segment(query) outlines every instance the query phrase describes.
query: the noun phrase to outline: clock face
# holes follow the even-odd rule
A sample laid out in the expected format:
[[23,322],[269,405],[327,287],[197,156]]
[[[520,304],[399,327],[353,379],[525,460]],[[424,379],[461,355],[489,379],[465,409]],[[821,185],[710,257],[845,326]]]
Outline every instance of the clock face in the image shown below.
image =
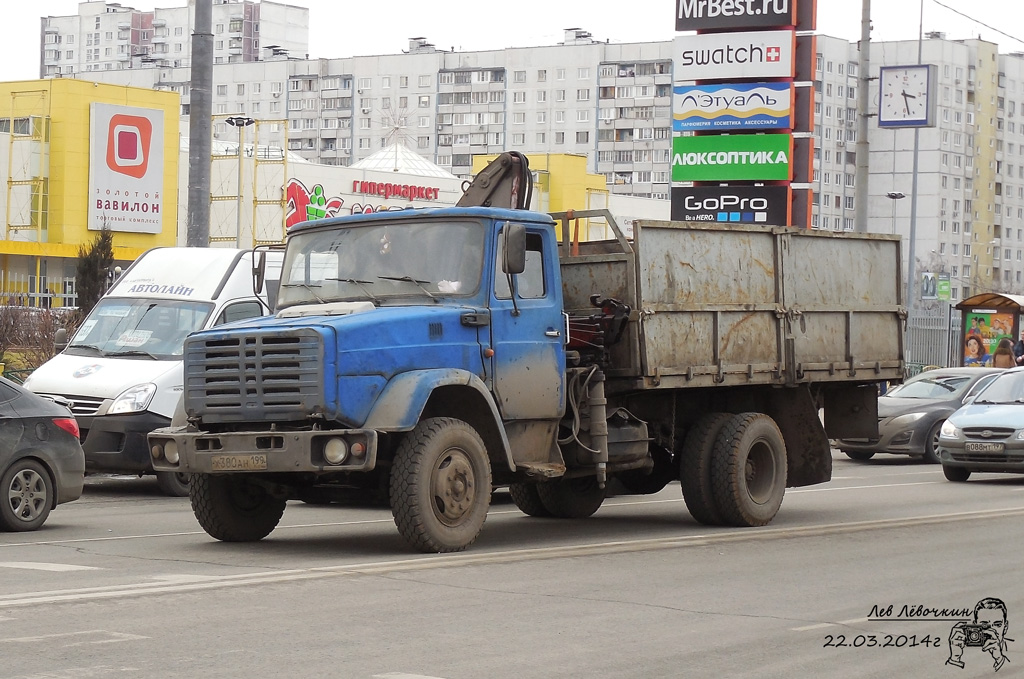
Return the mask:
[[928,66],[883,68],[880,74],[880,95],[879,126],[924,125],[928,123],[930,105],[929,90],[930,73]]

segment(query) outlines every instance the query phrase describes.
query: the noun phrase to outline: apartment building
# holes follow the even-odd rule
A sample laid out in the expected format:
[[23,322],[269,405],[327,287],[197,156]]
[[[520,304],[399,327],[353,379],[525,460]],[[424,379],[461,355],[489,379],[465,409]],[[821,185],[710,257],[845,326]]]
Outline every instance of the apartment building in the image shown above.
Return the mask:
[[[63,77],[142,68],[189,67],[191,58],[191,35],[194,22],[194,3],[189,2],[186,6],[142,11],[118,3],[101,1],[80,2],[77,15],[41,18],[42,45],[40,55],[40,77]],[[308,57],[308,34],[309,12],[306,8],[263,0],[215,0],[213,7],[214,59],[216,64],[237,64],[258,61],[266,55],[287,55],[299,58]]]

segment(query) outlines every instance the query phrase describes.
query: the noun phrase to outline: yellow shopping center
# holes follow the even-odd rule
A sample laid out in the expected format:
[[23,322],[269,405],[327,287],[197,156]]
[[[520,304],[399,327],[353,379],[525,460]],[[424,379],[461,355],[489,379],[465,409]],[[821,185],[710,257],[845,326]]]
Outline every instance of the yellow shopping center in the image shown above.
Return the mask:
[[64,306],[72,304],[75,269],[80,246],[88,246],[104,227],[113,233],[115,261],[127,264],[152,247],[176,244],[179,147],[179,96],[175,93],[65,79],[46,80],[0,83],[0,174],[5,180],[0,203],[5,225],[0,244],[0,304],[18,303],[36,306]]

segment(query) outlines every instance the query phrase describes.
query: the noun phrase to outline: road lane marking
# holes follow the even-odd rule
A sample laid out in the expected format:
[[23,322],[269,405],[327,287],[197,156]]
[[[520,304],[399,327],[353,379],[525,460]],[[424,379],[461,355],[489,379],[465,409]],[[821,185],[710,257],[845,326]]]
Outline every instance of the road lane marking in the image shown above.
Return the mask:
[[136,596],[168,594],[344,577],[391,574],[434,569],[567,558],[673,549],[727,543],[823,536],[886,529],[1024,516],[1024,506],[993,510],[980,510],[937,515],[783,528],[732,529],[717,533],[581,544],[512,550],[436,555],[423,555],[407,559],[246,573],[226,576],[211,576],[208,580],[188,583],[138,583],[86,588],[0,595],[0,608],[78,601],[112,599]]
[[847,626],[863,624],[869,620],[868,618],[857,618],[848,620],[815,624],[801,627],[791,628],[791,631],[810,631],[835,626]]
[[851,490],[914,486],[943,484],[950,483],[947,481],[926,481],[924,482],[896,483],[854,486],[845,486],[829,488],[800,488],[793,490],[787,490],[786,495],[795,494],[817,492],[842,491]]
[[373,675],[371,679],[443,679],[443,678],[425,675],[411,674],[396,672]]
[[0,567],[8,568],[34,570],[56,572],[64,572],[94,570],[99,570],[100,568],[88,566],[69,564],[34,562],[0,562]]
[[70,647],[85,645],[94,645],[132,641],[147,640],[151,637],[119,632],[114,632],[106,630],[84,630],[84,631],[60,633],[1,639],[0,644],[34,644],[42,642],[51,642],[63,639],[70,640],[83,637],[98,636],[96,640],[77,641],[63,646]]

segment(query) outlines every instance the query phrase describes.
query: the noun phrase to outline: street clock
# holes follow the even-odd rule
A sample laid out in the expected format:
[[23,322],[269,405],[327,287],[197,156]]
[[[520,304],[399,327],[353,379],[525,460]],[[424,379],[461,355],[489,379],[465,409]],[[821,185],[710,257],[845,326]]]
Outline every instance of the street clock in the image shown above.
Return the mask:
[[911,65],[909,66],[881,67],[879,78],[880,88],[878,122],[879,127],[897,128],[902,127],[926,127],[934,124],[934,86],[933,67],[929,65]]

